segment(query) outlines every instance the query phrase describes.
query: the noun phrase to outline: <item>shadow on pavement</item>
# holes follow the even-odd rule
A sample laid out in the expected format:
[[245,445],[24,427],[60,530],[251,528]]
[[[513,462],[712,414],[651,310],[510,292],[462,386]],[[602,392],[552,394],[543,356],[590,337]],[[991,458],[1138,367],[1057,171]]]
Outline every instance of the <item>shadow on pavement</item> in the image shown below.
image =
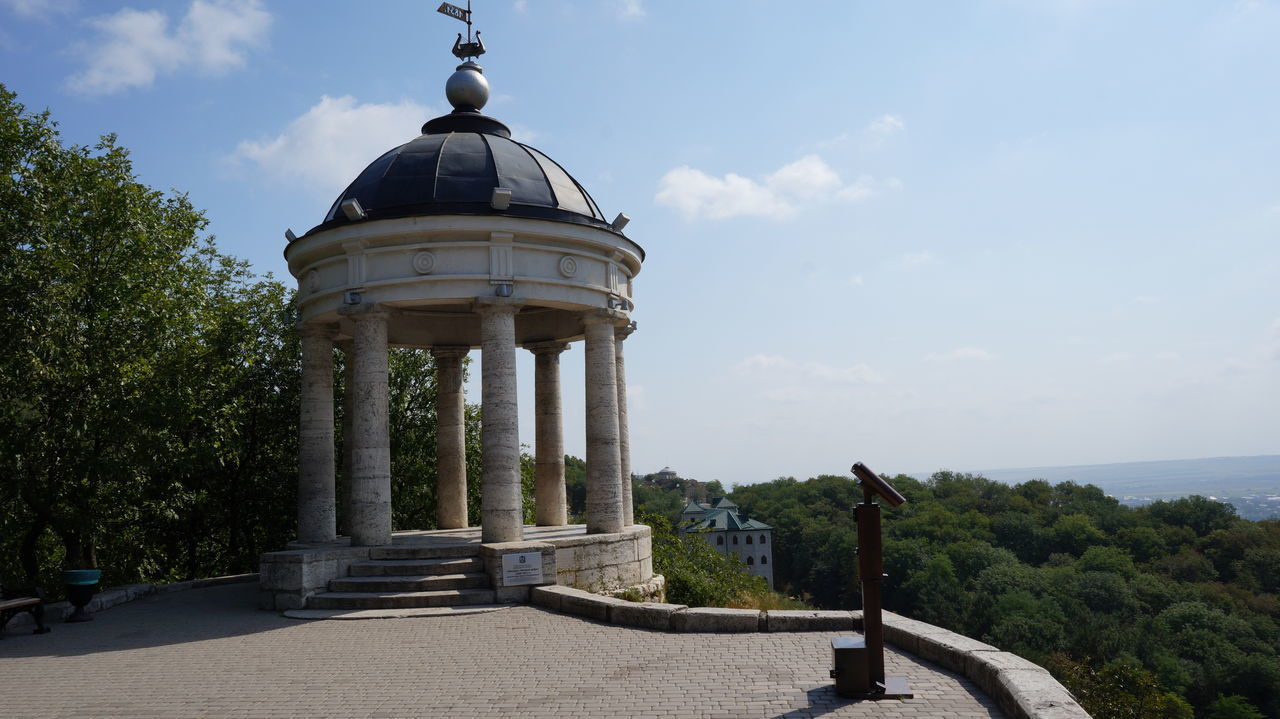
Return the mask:
[[153,595],[98,612],[93,621],[84,623],[51,622],[52,632],[34,636],[27,627],[7,629],[0,640],[0,660],[8,658],[54,656],[77,656],[202,641],[288,629],[301,626],[298,621],[285,618],[275,612],[256,609],[258,585],[254,582]]

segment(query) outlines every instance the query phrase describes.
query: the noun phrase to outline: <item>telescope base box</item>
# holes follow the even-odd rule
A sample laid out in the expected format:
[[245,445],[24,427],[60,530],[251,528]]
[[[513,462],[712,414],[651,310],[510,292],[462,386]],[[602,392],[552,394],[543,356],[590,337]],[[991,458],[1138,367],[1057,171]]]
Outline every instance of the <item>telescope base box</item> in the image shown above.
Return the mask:
[[829,672],[831,678],[835,679],[834,687],[837,694],[842,697],[869,700],[914,698],[905,677],[886,677],[883,684],[870,678],[869,651],[862,637],[842,637],[832,639],[833,668]]

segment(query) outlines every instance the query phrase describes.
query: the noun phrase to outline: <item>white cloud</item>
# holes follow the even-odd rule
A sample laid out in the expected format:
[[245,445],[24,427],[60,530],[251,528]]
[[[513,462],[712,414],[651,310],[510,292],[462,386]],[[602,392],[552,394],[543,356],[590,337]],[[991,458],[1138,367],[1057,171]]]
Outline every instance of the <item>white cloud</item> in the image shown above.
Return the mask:
[[926,356],[926,361],[937,362],[964,361],[988,361],[997,359],[996,355],[984,349],[975,347],[966,346],[954,349],[950,351],[942,353],[932,353]]
[[29,19],[47,19],[55,15],[65,15],[75,10],[78,4],[76,0],[0,0],[0,4],[6,7],[15,15]]
[[669,171],[661,178],[655,202],[674,208],[688,219],[703,218],[717,220],[740,216],[751,216],[784,219],[793,215],[804,205],[834,200],[858,202],[867,199],[885,188],[896,189],[902,186],[896,179],[881,183],[868,176],[861,176],[854,184],[844,185],[837,172],[816,154],[809,154],[757,180],[730,173],[716,177],[694,168],[682,166]]
[[642,0],[620,0],[619,3],[618,15],[619,19],[626,21],[638,20],[646,16],[647,12],[643,6]]
[[434,115],[429,108],[407,100],[394,104],[359,104],[351,95],[334,98],[323,96],[320,101],[290,123],[281,134],[272,139],[240,142],[230,159],[252,161],[268,176],[299,183],[325,196],[335,195],[377,156],[416,136],[422,121]]
[[808,380],[836,384],[874,384],[882,382],[883,378],[868,366],[861,363],[848,366],[835,366],[813,361],[799,361],[780,355],[757,354],[747,357],[735,365],[732,370],[736,375],[744,377],[757,377],[761,375],[769,375],[792,381]]
[[263,43],[272,19],[270,14],[261,8],[257,0],[244,0],[208,2],[197,0],[192,5],[179,30],[179,37],[192,48],[195,64],[205,71],[220,72],[241,67],[245,64],[245,46],[257,46]]
[[901,269],[908,269],[923,265],[934,261],[935,257],[932,253],[926,250],[902,254],[895,259],[894,264]]
[[517,13],[524,14],[527,12],[527,0],[516,0],[513,4],[514,9]]
[[864,144],[870,147],[878,147],[882,145],[895,135],[905,131],[905,124],[901,117],[889,114],[885,114],[872,121],[863,131]]
[[73,91],[88,94],[111,94],[135,87],[149,87],[158,75],[172,73],[191,67],[208,74],[219,74],[245,65],[247,49],[263,45],[273,17],[261,7],[259,0],[194,0],[177,28],[170,32],[168,16],[160,10],[142,11],[126,8],[114,14],[95,18],[88,22],[100,32],[98,42],[79,48],[89,67],[67,79],[67,85]]
[[790,216],[795,210],[793,205],[753,180],[730,172],[720,179],[688,166],[680,166],[666,173],[660,181],[660,188],[655,197],[656,203],[673,207],[688,219],[699,217],[716,220],[739,216],[753,216],[779,218]]

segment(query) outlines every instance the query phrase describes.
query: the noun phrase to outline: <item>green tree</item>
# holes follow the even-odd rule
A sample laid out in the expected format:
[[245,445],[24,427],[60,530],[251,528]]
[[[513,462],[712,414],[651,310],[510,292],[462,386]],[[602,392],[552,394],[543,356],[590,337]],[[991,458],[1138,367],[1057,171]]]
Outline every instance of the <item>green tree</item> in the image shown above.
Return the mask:
[[136,182],[126,151],[107,135],[94,147],[63,147],[47,114],[29,115],[8,91],[0,88],[0,146],[5,147],[0,183],[0,283],[5,322],[0,323],[0,341],[6,349],[0,360],[0,395],[6,396],[3,459],[7,485],[16,488],[30,515],[30,532],[37,535],[50,527],[61,541],[68,566],[97,566],[96,548],[107,522],[102,515],[137,479],[137,462],[170,410],[153,391],[163,382],[157,371],[170,351],[184,346],[201,319],[194,314],[215,261],[211,247],[198,237],[206,221],[184,196],[166,196]]
[[1093,521],[1086,514],[1070,514],[1060,517],[1049,530],[1049,540],[1052,551],[1081,556],[1089,547],[1105,543],[1106,535],[1094,525]]
[[641,516],[641,522],[651,527],[654,565],[654,571],[666,578],[667,599],[672,602],[694,606],[724,607],[741,602],[745,597],[768,593],[765,579],[749,575],[737,556],[719,553],[701,537],[679,533],[666,518],[655,514]]
[[1093,716],[1111,719],[1193,719],[1193,709],[1186,701],[1161,687],[1155,675],[1129,662],[1111,662],[1098,669],[1086,662],[1076,662],[1062,655],[1054,657],[1053,667],[1067,688],[1077,697],[1084,709]]
[[1208,707],[1207,719],[1265,719],[1265,716],[1244,698],[1236,695],[1226,697],[1221,696]]
[[169,578],[248,569],[265,543],[282,542],[290,524],[296,440],[297,347],[289,319],[292,297],[279,283],[256,280],[244,264],[218,254],[202,231],[207,221],[184,195],[157,192],[136,181],[127,152],[108,135],[93,147],[64,147],[47,113],[29,114],[12,93],[0,86],[0,301],[5,321],[0,323],[0,397],[0,499],[4,499],[1,546],[18,546],[25,574],[49,576],[58,565],[96,567],[102,551],[109,553],[107,581]]

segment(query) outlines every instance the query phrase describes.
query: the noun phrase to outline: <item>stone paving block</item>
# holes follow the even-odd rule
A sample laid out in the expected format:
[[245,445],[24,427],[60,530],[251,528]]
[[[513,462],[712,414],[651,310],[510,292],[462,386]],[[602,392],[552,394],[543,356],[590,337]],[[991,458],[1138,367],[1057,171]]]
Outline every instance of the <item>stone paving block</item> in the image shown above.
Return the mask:
[[[763,718],[1004,719],[994,700],[964,678],[890,647],[885,651],[888,674],[906,677],[917,694],[914,700],[860,703],[835,696],[827,672],[830,661],[829,637],[841,634],[761,632],[696,636],[589,622],[528,606],[464,615],[455,609],[428,618],[306,622],[252,609],[257,586],[242,584],[165,594],[111,608],[95,622],[58,626],[46,636],[8,630],[0,646],[2,656],[20,658],[6,663],[6,689],[0,693],[0,716],[267,717],[436,716],[481,719],[500,717],[609,717],[615,719],[710,717]],[[1061,688],[1009,684],[1044,719],[1084,719],[1063,698]],[[546,586],[534,595],[557,595]],[[405,616],[431,611],[406,609]]]
[[765,613],[765,622],[767,631],[774,632],[815,631],[849,631],[854,629],[853,614],[848,611],[781,610],[770,610]]
[[526,585],[524,586],[500,587],[493,590],[496,603],[502,604],[519,603],[528,603],[531,595],[531,586]]
[[686,605],[646,602],[636,603],[627,602],[612,606],[610,618],[613,623],[628,626],[667,631],[671,629],[671,618],[674,612],[687,609]]
[[759,632],[761,614],[760,610],[710,608],[700,607],[687,609],[672,613],[672,628],[677,631],[688,632]]

